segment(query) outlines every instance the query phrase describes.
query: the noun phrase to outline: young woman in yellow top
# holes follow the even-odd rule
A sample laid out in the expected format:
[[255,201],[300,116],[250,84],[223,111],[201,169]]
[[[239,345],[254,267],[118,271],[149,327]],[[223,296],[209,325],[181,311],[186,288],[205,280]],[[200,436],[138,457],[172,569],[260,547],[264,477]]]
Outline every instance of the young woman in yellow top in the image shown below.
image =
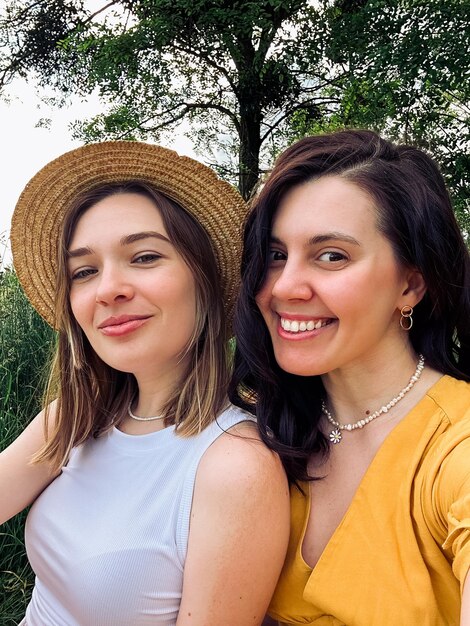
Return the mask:
[[426,626],[470,624],[470,583],[466,577],[470,562],[470,257],[455,219],[444,181],[435,163],[421,149],[389,143],[370,131],[344,131],[300,140],[280,156],[256,199],[246,227],[242,290],[236,319],[237,351],[232,397],[239,405],[255,410],[262,439],[281,455],[292,485],[291,539],[287,559],[271,605],[271,615],[281,623],[350,626]]

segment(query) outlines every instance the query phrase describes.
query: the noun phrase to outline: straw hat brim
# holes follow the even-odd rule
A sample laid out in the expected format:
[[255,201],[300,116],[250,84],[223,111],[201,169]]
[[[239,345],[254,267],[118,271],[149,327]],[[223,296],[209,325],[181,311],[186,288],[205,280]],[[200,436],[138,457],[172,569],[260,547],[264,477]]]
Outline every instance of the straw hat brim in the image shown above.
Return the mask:
[[54,327],[55,313],[54,295],[56,290],[57,251],[62,221],[73,200],[78,196],[103,184],[136,181],[148,183],[178,203],[202,225],[211,240],[220,276],[227,324],[231,323],[239,282],[241,251],[241,230],[247,207],[239,193],[228,183],[219,179],[210,168],[190,158],[156,145],[129,141],[112,141],[86,145],[66,153],[52,161],[37,173],[26,186],[19,199],[12,218],[11,241],[14,266],[21,284],[30,302],[47,323]]

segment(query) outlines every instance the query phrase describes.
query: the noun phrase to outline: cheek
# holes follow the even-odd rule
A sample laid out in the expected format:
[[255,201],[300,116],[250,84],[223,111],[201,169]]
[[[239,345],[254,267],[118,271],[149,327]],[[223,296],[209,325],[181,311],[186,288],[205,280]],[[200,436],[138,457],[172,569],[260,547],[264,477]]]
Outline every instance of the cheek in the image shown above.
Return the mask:
[[272,280],[271,282],[268,277],[263,284],[261,288],[255,297],[255,301],[260,311],[263,315],[270,308],[270,304],[272,291]]
[[73,289],[72,291],[71,289],[69,296],[70,307],[73,315],[75,319],[78,319],[77,316],[79,309],[78,299],[76,294]]
[[193,276],[191,274],[185,276],[185,279],[181,281],[180,293],[184,294],[184,297],[194,303],[194,307],[196,304],[196,295],[197,291],[196,282]]
[[256,296],[255,301],[258,309],[265,321],[266,321],[267,315],[268,306],[267,305],[267,300],[263,293],[261,292]]
[[69,297],[70,305],[73,316],[79,325],[83,328],[85,323],[86,325],[87,314],[90,308],[89,303],[89,298],[83,290],[78,291],[75,289],[71,289]]
[[171,273],[167,278],[164,285],[161,285],[162,292],[168,300],[169,305],[171,303],[178,307],[181,312],[185,311],[186,315],[190,311],[195,313],[197,306],[197,290],[195,281],[192,274],[181,273],[179,277]]

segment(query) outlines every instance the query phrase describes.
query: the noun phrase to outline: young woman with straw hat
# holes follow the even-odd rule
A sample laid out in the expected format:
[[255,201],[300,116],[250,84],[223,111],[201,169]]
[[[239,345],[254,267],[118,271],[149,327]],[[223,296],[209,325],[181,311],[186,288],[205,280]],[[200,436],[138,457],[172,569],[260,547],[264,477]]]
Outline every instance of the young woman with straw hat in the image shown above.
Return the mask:
[[45,166],[26,186],[15,209],[11,235],[14,264],[20,281],[33,306],[59,334],[45,408],[0,457],[0,521],[4,521],[32,503],[26,526],[27,553],[36,575],[36,584],[23,624],[30,626],[229,625],[260,624],[282,564],[288,536],[288,499],[285,477],[277,457],[261,443],[249,415],[227,403],[228,356],[227,343],[238,282],[241,226],[246,207],[237,192],[202,164],[158,146],[135,142],[104,142],[73,150]]
[[292,485],[291,537],[286,562],[269,611],[281,624],[348,626],[445,626],[470,623],[470,256],[454,216],[444,181],[434,161],[422,149],[389,143],[371,131],[346,131],[304,138],[285,151],[278,159],[255,201],[246,229],[242,287],[236,319],[237,351],[233,401],[255,411],[263,441],[281,454]]

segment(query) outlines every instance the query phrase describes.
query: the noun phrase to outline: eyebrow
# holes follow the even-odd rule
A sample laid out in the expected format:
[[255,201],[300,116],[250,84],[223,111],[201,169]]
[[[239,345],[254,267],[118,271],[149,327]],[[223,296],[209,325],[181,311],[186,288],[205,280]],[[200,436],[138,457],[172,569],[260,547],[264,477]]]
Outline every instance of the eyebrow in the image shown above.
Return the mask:
[[[155,238],[167,243],[172,243],[169,239],[160,233],[155,231],[145,231],[123,236],[119,241],[119,244],[123,246],[128,245],[147,238]],[[67,251],[67,258],[75,258],[93,254],[93,250],[89,247],[83,247]]]
[[[316,245],[324,243],[328,241],[340,241],[353,244],[354,245],[360,246],[360,242],[353,237],[344,233],[333,231],[313,236],[306,241],[306,246]],[[271,242],[280,244],[284,243],[279,238],[275,237],[271,237]]]

